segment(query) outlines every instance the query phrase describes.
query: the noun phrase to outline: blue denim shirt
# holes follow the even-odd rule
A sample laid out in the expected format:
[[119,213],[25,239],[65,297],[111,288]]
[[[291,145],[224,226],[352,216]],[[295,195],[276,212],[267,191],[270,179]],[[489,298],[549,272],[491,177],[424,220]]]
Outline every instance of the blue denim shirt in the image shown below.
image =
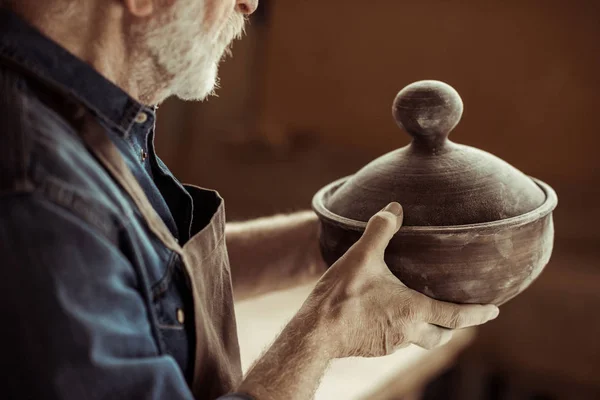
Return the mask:
[[[49,82],[64,89],[92,112],[120,153],[156,211],[173,235],[183,244],[191,237],[192,217],[202,212],[201,206],[194,203],[187,189],[177,181],[156,155],[154,148],[155,109],[140,104],[89,66],[34,29],[11,12],[0,8],[0,314],[3,320],[0,338],[3,347],[0,362],[2,368],[0,397],[26,399],[192,399],[190,384],[193,376],[195,339],[192,297],[179,255],[170,250],[149,233],[136,209],[128,198],[86,149],[67,117],[53,106],[55,94],[49,95],[40,82]],[[22,70],[11,68],[11,63],[19,64]]]

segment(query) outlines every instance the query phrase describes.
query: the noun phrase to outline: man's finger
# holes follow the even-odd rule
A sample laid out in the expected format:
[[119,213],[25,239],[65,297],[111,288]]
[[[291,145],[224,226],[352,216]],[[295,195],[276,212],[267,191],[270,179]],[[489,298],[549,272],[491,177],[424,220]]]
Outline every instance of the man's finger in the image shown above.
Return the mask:
[[422,323],[416,327],[410,339],[412,343],[428,350],[441,346],[447,343],[451,340],[453,334],[452,330],[426,323]]
[[464,305],[438,301],[427,297],[423,295],[426,299],[427,308],[425,317],[425,321],[433,324],[452,329],[459,329],[483,324],[496,318],[499,314],[499,309],[494,305],[482,305],[472,304]]
[[398,231],[402,224],[403,216],[403,210],[400,203],[392,202],[381,211],[376,214],[370,219],[364,232],[361,238],[357,244],[364,250],[368,252],[379,252],[383,254],[393,235]]

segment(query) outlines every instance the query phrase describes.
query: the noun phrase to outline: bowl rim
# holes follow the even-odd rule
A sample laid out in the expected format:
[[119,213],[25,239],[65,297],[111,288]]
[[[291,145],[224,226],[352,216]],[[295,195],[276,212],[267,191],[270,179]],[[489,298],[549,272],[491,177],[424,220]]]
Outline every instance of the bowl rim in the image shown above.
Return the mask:
[[[469,231],[494,230],[518,227],[535,221],[544,217],[551,213],[556,207],[558,203],[558,198],[555,191],[547,184],[542,181],[529,176],[544,192],[547,198],[540,206],[533,210],[524,214],[513,217],[500,220],[472,224],[441,226],[402,226],[397,234],[408,233],[423,233],[427,234],[436,233],[459,233]],[[312,208],[316,212],[320,219],[349,230],[362,231],[366,228],[367,223],[338,215],[330,211],[325,205],[328,198],[347,180],[353,175],[349,175],[330,183],[319,190],[314,196],[312,200]]]

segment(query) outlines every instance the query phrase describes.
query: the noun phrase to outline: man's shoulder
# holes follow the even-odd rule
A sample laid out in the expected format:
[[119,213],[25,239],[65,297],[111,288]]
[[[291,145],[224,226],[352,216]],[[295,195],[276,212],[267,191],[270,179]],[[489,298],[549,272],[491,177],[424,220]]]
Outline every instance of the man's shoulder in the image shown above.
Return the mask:
[[2,178],[0,182],[0,193],[10,191],[30,191],[37,184],[34,172],[39,163],[46,161],[56,163],[59,155],[64,152],[65,147],[72,146],[74,141],[73,128],[67,123],[65,119],[41,100],[43,94],[30,79],[10,69],[0,66],[0,139],[2,143],[0,150],[0,167],[2,171]]
[[[34,193],[75,213],[85,212],[87,219],[104,219],[110,214],[122,214],[122,208],[115,197],[114,183],[92,155],[88,152],[74,125],[51,102],[53,98],[60,102],[60,96],[46,91],[34,81],[18,73],[0,66],[0,165],[0,196],[11,196],[26,193]],[[102,214],[94,216],[92,212]]]

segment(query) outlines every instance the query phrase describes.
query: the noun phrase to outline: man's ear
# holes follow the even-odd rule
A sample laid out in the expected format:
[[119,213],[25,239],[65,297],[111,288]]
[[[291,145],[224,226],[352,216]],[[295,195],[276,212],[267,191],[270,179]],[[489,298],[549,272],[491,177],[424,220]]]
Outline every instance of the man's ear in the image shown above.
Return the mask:
[[143,18],[150,16],[154,10],[154,0],[123,0],[124,5],[127,9],[134,17]]

